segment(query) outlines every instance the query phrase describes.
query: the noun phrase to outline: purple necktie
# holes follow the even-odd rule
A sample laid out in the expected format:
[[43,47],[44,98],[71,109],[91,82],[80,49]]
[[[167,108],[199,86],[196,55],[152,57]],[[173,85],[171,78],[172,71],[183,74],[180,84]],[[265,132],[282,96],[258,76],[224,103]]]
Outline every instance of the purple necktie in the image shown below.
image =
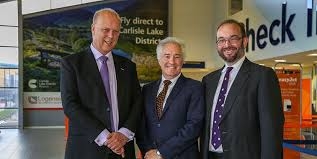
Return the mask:
[[212,144],[215,149],[217,149],[221,144],[221,136],[219,127],[219,123],[222,117],[223,112],[224,108],[224,102],[227,91],[227,90],[229,79],[230,71],[234,68],[232,67],[227,67],[226,73],[223,80],[221,88],[219,94],[216,106],[214,113],[213,125],[212,132]]
[[104,86],[106,93],[109,104],[110,115],[111,127],[113,131],[114,129],[114,125],[112,113],[111,104],[111,95],[110,88],[109,77],[109,73],[107,63],[108,57],[104,56],[102,56],[99,58],[102,64],[100,70],[100,72]]
[[110,90],[109,77],[109,73],[108,69],[107,64],[108,57],[104,56],[101,56],[100,59],[102,64],[100,69],[100,73],[102,78],[105,89],[110,106],[111,104],[111,94]]

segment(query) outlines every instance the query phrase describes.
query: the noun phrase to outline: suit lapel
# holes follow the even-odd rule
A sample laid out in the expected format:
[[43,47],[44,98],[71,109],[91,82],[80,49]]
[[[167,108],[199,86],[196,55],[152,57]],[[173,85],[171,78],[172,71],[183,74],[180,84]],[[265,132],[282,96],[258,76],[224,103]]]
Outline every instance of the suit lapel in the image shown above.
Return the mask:
[[[221,68],[213,74],[213,75],[206,79],[206,104],[207,108],[206,109],[206,116],[207,121],[206,123],[208,132],[210,129],[210,125],[211,117],[213,102],[215,94],[219,80],[221,75],[221,70],[224,68]],[[210,133],[209,131],[208,134]],[[216,81],[218,82],[215,82]]]
[[82,65],[86,67],[82,67],[87,69],[85,69],[85,73],[87,76],[91,76],[93,78],[88,78],[86,79],[90,82],[88,83],[94,83],[100,91],[106,94],[102,80],[97,64],[92,52],[91,51],[89,48],[84,55],[84,59]]
[[[249,73],[249,68],[250,60],[249,62],[246,58],[242,65],[228,93],[224,108],[223,117],[222,119],[224,119],[229,112],[232,107],[234,106],[234,102],[237,96],[238,95],[239,95],[242,89],[242,86],[244,86],[244,82],[248,79]],[[222,121],[221,119],[220,123]]]
[[114,54],[112,54],[114,62],[115,70],[116,74],[117,86],[117,97],[118,105],[119,115],[120,113],[120,104],[123,99],[124,99],[123,94],[125,94],[125,90],[124,86],[125,86],[124,82],[125,78],[124,74],[125,74],[127,67],[121,59]]

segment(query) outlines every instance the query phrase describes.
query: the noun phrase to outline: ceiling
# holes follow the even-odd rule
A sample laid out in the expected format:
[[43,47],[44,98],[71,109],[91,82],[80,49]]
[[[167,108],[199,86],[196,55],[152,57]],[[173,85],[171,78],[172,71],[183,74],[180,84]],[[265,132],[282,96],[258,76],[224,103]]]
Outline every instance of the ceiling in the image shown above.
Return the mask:
[[[293,66],[295,65],[299,66],[299,64],[303,67],[311,67],[315,64],[317,64],[317,55],[317,50],[312,50],[314,51],[310,51],[298,53],[290,55],[283,56],[271,58],[272,59],[268,59],[256,61],[255,62],[259,64],[262,64],[269,67],[273,67],[276,65],[277,67],[281,66],[285,67],[290,66],[293,64]],[[279,59],[286,60],[286,62],[276,62],[273,60],[281,60]],[[310,54],[314,54],[312,53],[316,54],[315,56],[309,56]]]

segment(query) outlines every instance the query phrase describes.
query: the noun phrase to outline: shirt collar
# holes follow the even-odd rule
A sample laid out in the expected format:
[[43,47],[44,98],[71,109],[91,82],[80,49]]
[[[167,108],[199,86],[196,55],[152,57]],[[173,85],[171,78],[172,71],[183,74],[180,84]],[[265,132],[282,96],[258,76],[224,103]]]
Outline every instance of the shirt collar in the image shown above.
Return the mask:
[[245,58],[245,54],[243,57],[239,59],[236,63],[230,66],[227,65],[229,64],[225,63],[225,67],[223,68],[222,73],[226,71],[227,70],[227,66],[228,67],[233,67],[233,70],[239,70],[241,67],[246,57]]
[[[179,73],[179,76],[178,74],[175,78],[168,80],[171,81],[171,85],[175,84],[179,77],[180,77],[181,73]],[[166,79],[163,75],[162,75],[161,79],[162,77],[161,84],[162,84],[165,79],[166,81]]]
[[91,43],[90,48],[93,54],[96,61],[102,56],[104,56],[108,57],[109,60],[113,59],[111,50],[110,52],[109,52],[105,55],[104,55],[101,53],[100,53]]

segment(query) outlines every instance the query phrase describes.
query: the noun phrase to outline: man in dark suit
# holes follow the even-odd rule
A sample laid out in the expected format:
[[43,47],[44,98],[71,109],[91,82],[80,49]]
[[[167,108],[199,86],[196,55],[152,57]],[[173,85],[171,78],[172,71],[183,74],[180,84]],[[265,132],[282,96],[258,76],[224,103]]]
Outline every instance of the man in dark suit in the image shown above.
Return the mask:
[[159,42],[156,50],[158,61],[162,71],[162,76],[160,80],[148,84],[143,87],[142,91],[144,98],[144,106],[145,108],[142,123],[140,127],[140,132],[137,136],[137,142],[142,154],[145,154],[145,159],[194,159],[198,158],[198,143],[197,139],[202,129],[204,114],[203,93],[201,83],[192,79],[184,77],[181,73],[181,69],[184,61],[184,43],[175,37],[169,37]]
[[135,159],[134,143],[133,140],[137,125],[141,115],[141,107],[142,103],[140,86],[137,77],[135,64],[129,60],[112,54],[112,50],[115,46],[119,37],[121,21],[119,15],[113,10],[108,8],[97,11],[93,18],[93,22],[91,29],[93,41],[89,48],[84,52],[68,56],[63,59],[61,63],[61,86],[62,104],[66,115],[69,119],[69,133],[66,146],[65,159],[120,159],[124,157],[130,159]]
[[247,45],[248,39],[245,32],[244,25],[234,20],[226,20],[220,24],[217,30],[217,49],[219,56],[225,61],[225,66],[218,70],[207,75],[203,79],[203,83],[205,95],[206,110],[206,120],[201,138],[201,151],[202,159],[282,159],[282,155],[283,151],[282,147],[284,115],[282,110],[281,97],[278,79],[274,71],[270,68],[255,64],[249,61],[245,56],[244,50]]

